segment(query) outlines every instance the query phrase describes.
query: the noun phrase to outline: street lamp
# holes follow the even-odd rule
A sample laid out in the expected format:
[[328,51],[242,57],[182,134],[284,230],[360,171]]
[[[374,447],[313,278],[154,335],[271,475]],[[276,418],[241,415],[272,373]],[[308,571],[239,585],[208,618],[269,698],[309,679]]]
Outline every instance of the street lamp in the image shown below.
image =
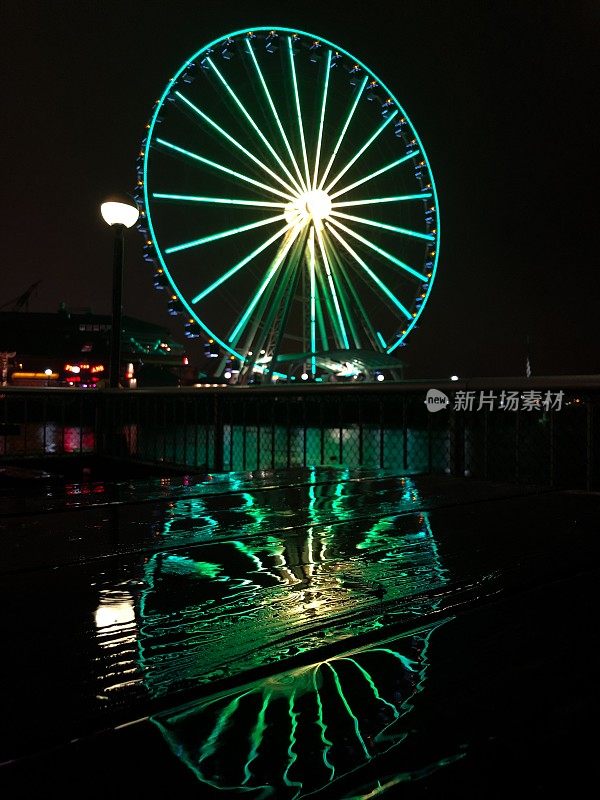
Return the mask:
[[116,389],[119,385],[122,315],[123,267],[124,261],[124,234],[125,228],[130,228],[137,222],[139,215],[139,209],[132,200],[125,196],[110,198],[100,205],[101,214],[106,223],[115,230],[113,269],[112,302],[112,319],[109,374],[110,378],[110,387]]

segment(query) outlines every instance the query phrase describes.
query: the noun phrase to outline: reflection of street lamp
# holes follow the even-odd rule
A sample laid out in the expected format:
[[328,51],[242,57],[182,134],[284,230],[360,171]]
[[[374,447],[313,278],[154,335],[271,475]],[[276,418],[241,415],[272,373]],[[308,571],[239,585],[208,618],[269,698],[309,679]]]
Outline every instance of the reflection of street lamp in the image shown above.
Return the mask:
[[110,376],[110,388],[117,388],[119,384],[121,339],[122,312],[123,267],[124,259],[124,234],[125,228],[130,228],[138,221],[139,211],[136,205],[127,197],[114,197],[101,204],[101,214],[106,223],[115,229],[112,296],[112,320],[109,377]]

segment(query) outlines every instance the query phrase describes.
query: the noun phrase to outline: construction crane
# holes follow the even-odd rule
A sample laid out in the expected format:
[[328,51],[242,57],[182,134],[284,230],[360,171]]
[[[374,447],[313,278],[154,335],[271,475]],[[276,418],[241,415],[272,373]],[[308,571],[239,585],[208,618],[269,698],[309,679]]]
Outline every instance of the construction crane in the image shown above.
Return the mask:
[[29,302],[36,290],[38,286],[42,281],[38,280],[29,286],[23,293],[0,306],[0,310],[8,309],[12,311],[28,311],[29,307]]

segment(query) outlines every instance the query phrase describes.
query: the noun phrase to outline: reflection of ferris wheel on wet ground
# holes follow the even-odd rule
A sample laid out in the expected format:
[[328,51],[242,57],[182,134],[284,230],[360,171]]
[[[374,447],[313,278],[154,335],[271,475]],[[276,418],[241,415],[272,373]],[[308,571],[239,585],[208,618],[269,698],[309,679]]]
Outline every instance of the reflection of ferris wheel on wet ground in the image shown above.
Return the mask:
[[179,70],[156,105],[141,154],[139,184],[143,191],[143,223],[150,257],[157,266],[155,286],[169,290],[171,309],[185,314],[188,335],[203,334],[217,344],[223,356],[221,372],[230,358],[240,367],[240,380],[260,371],[272,377],[287,376],[299,367],[314,377],[352,363],[396,363],[397,350],[417,322],[431,291],[438,257],[439,223],[435,186],[420,139],[394,96],[361,62],[328,41],[290,29],[252,29],[222,37],[199,51]]

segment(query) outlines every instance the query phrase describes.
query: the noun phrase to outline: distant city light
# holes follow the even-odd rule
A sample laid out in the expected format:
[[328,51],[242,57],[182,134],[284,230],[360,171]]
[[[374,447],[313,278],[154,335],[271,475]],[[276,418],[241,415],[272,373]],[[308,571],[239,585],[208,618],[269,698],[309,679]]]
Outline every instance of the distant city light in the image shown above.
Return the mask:
[[460,378],[456,375],[452,375],[451,377],[450,375],[450,380],[453,381],[458,381],[459,379]]
[[53,372],[52,369],[48,368],[44,370],[44,374],[47,376],[51,376]]

